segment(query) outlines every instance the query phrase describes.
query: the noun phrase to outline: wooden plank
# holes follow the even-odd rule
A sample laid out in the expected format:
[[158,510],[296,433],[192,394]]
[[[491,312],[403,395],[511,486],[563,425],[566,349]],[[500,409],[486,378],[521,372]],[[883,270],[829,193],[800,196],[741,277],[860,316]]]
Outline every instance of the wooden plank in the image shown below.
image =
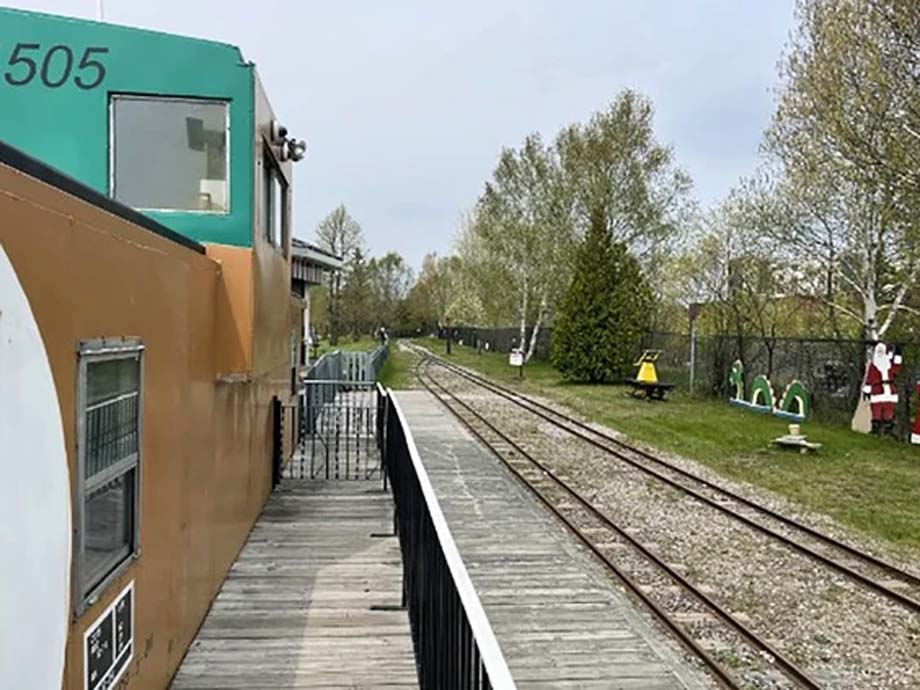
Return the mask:
[[425,391],[396,393],[455,541],[518,687],[523,688],[710,688],[709,681],[684,663],[669,640],[642,620],[616,583],[579,548],[566,530],[527,492],[507,470]]
[[392,499],[374,482],[285,480],[270,500],[223,585],[171,685],[175,690],[217,689],[376,688],[392,690],[418,688],[414,656],[407,614],[400,609],[402,570],[398,540],[384,535],[392,530]]

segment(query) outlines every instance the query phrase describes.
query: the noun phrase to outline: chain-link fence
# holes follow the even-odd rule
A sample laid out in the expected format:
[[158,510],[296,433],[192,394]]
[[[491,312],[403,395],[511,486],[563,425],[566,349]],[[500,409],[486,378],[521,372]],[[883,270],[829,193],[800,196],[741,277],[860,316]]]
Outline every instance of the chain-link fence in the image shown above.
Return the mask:
[[[449,330],[454,341],[460,344],[489,351],[508,352],[514,348],[521,347],[526,350],[530,342],[531,333],[529,328],[523,345],[521,345],[520,330],[512,327],[500,328],[449,327],[440,329],[439,334],[440,339],[446,339]],[[551,339],[552,329],[543,328],[538,334],[537,341],[534,352],[534,358],[542,360],[549,360],[551,353]]]
[[[812,415],[815,419],[837,423],[848,423],[859,400],[867,359],[873,343],[859,340],[705,336],[696,338],[694,366],[694,391],[726,398],[731,394],[728,377],[734,360],[742,360],[746,388],[758,374],[767,375],[778,398],[793,379],[802,380],[812,395]],[[899,392],[897,435],[906,439],[910,434],[910,421],[914,415],[915,389],[920,376],[920,343],[893,343],[903,356],[903,365],[895,381]],[[688,335],[654,334],[649,337],[649,346],[664,350],[661,369],[663,376],[673,375],[683,385],[689,387],[690,357],[690,339]]]
[[[812,394],[812,418],[835,423],[848,423],[859,399],[867,355],[872,344],[861,340],[712,336],[698,336],[692,346],[689,334],[651,333],[636,345],[637,357],[641,349],[655,349],[663,351],[657,365],[659,379],[686,391],[692,390],[696,394],[727,398],[731,395],[729,376],[734,360],[742,360],[746,391],[758,374],[766,375],[773,385],[778,402],[788,384],[795,379],[801,380]],[[903,366],[896,379],[900,400],[898,406],[896,432],[900,438],[909,438],[915,403],[915,387],[920,377],[920,343],[896,343],[903,356]],[[455,342],[492,351],[507,352],[519,344],[519,330],[515,328],[480,329],[467,327],[452,327],[450,331]],[[548,359],[551,351],[552,328],[540,331],[535,355],[536,359]],[[447,338],[447,329],[442,329],[439,337]]]

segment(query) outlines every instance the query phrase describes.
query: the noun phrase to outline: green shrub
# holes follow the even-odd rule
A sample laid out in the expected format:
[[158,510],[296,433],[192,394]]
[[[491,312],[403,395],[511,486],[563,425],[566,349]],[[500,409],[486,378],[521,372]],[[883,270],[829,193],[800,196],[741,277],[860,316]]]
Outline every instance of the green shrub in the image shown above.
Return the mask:
[[601,382],[620,380],[629,376],[639,353],[642,337],[648,328],[653,297],[637,261],[623,243],[614,243],[602,217],[593,220],[576,255],[574,277],[561,302],[554,324],[552,360],[554,365],[567,380]]

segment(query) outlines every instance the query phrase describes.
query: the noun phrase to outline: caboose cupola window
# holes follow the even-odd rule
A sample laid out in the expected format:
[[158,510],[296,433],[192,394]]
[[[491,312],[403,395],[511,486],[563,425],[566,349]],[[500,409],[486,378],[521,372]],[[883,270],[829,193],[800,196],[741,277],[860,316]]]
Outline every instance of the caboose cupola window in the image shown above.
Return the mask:
[[110,193],[114,198],[137,209],[216,213],[228,213],[230,209],[229,186],[229,103],[215,100],[118,95],[112,97],[110,134],[111,168]]

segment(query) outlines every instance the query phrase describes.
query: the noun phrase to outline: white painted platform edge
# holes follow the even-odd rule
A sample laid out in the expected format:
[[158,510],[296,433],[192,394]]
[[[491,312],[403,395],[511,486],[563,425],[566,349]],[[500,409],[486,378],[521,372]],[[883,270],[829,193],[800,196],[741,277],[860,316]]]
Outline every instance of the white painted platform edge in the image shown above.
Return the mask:
[[387,389],[386,394],[396,413],[404,433],[412,462],[446,560],[465,611],[492,688],[496,690],[516,690],[516,686],[494,633],[455,543],[419,454],[414,438],[399,404],[391,389]]

